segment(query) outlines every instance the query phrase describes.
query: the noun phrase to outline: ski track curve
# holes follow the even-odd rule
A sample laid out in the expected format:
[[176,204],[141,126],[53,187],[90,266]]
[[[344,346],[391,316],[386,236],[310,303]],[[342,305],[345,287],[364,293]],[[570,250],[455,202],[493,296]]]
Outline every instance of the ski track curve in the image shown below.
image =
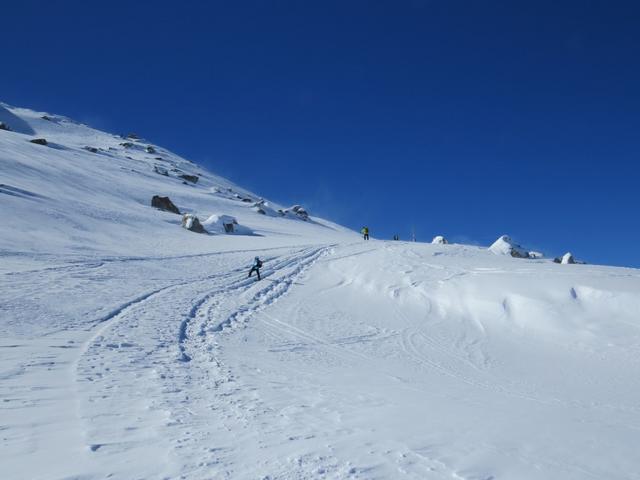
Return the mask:
[[[245,278],[247,270],[243,267],[190,280],[173,283],[137,296],[95,320],[91,336],[81,347],[73,369],[79,420],[85,424],[86,443],[93,455],[105,457],[126,447],[129,452],[178,459],[187,445],[194,445],[194,452],[199,451],[196,443],[211,437],[211,429],[199,423],[196,411],[212,416],[213,403],[224,403],[226,413],[221,413],[220,404],[215,409],[219,428],[223,429],[227,421],[240,421],[249,429],[250,419],[260,412],[266,413],[256,392],[245,392],[237,386],[237,378],[216,357],[217,338],[244,324],[254,314],[267,308],[288,292],[295,283],[314,263],[332,250],[330,245],[300,248],[288,255],[266,256],[262,282]],[[215,448],[203,455],[210,460],[187,459],[174,462],[193,472],[216,465],[226,465],[224,458],[229,449]],[[171,465],[160,462],[154,466],[153,474],[176,473]],[[149,445],[148,436],[162,438],[157,445]],[[128,391],[131,398],[118,398],[118,391]],[[135,426],[130,425],[132,417],[137,419]],[[211,402],[213,388],[216,400]],[[219,474],[224,478],[222,466]]]

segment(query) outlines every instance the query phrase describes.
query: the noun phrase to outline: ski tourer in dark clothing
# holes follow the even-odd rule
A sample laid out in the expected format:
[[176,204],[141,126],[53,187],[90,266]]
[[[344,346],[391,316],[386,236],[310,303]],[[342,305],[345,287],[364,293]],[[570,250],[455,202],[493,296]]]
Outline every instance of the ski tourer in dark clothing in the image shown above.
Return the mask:
[[257,281],[261,280],[260,269],[260,267],[261,269],[263,264],[259,257],[255,257],[253,266],[252,267],[249,272],[248,277],[248,278],[251,277],[254,272],[257,274]]
[[363,239],[365,240],[369,240],[369,228],[365,226],[361,230],[362,235],[363,233]]

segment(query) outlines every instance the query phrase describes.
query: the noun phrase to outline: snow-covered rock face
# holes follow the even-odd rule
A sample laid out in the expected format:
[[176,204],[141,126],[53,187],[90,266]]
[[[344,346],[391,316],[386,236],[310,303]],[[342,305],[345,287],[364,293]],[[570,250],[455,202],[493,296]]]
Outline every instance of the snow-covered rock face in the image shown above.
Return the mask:
[[490,251],[497,255],[507,255],[511,256],[515,258],[529,258],[529,253],[519,245],[512,240],[509,236],[503,235],[494,242],[489,248]]
[[[181,222],[151,208],[150,201],[153,196],[169,197],[181,212],[191,213],[201,219],[207,218],[214,212],[223,212],[236,218],[239,224],[247,228],[242,231],[263,235],[273,232],[292,241],[299,241],[301,235],[313,242],[335,237],[337,232],[347,236],[356,234],[331,222],[316,218],[302,226],[289,220],[306,218],[300,208],[284,218],[276,211],[284,207],[272,203],[134,133],[124,137],[99,131],[62,116],[0,105],[0,120],[11,130],[0,130],[0,182],[7,187],[4,191],[25,192],[21,194],[0,194],[0,212],[4,218],[12,217],[12,228],[0,235],[0,251],[12,251],[19,245],[21,250],[34,252],[51,251],[85,254],[91,252],[115,255],[126,255],[150,253],[158,248],[157,238],[162,240],[164,250],[170,250],[168,243],[193,252],[210,251],[214,236],[192,236],[188,238],[174,226]],[[48,146],[29,143],[39,138],[46,139]]]
[[447,244],[449,243],[447,239],[443,236],[439,235],[434,237],[431,243],[434,244]]

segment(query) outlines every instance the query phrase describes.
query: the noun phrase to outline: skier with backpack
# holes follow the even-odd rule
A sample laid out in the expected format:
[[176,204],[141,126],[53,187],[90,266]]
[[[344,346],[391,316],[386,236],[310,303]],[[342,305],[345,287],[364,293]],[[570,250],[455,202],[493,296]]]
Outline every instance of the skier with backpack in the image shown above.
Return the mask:
[[365,240],[369,240],[369,228],[365,226],[364,226],[361,231],[361,232],[363,235],[363,239]]
[[257,275],[257,281],[261,281],[260,269],[263,265],[263,262],[256,256],[254,260],[254,263],[250,270],[247,278],[251,277],[254,271]]

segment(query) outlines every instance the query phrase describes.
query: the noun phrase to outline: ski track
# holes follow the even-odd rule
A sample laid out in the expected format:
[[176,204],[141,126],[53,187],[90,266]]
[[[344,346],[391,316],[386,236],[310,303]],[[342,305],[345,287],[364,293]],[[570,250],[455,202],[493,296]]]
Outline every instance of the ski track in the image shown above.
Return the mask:
[[[71,367],[75,396],[75,407],[86,452],[107,476],[127,478],[126,459],[150,459],[144,465],[145,478],[254,478],[256,472],[269,472],[260,478],[280,479],[321,478],[421,478],[471,480],[500,478],[490,472],[460,470],[442,445],[411,445],[395,439],[361,447],[371,458],[350,459],[341,453],[339,444],[353,445],[367,440],[368,430],[357,422],[345,428],[340,417],[359,407],[375,412],[385,404],[374,393],[364,392],[353,399],[348,386],[340,385],[325,393],[308,379],[301,380],[297,401],[284,405],[252,377],[254,364],[242,358],[243,335],[264,336],[268,352],[289,361],[297,356],[322,373],[350,367],[374,372],[405,393],[424,399],[429,380],[437,377],[439,389],[478,394],[478,398],[518,401],[520,405],[566,411],[565,416],[587,414],[606,421],[608,412],[622,413],[633,419],[640,410],[632,405],[582,400],[540,389],[524,380],[501,375],[500,364],[488,355],[492,324],[479,322],[470,312],[451,313],[434,305],[430,298],[417,296],[419,306],[403,304],[406,291],[417,286],[411,278],[379,288],[340,270],[357,258],[376,251],[380,247],[343,245],[335,256],[335,244],[238,251],[237,255],[260,252],[265,263],[261,281],[245,277],[249,268],[230,261],[215,264],[214,272],[188,279],[179,277],[136,295],[83,325],[89,339],[74,347],[75,359]],[[487,454],[533,470],[562,473],[571,478],[602,478],[606,471],[520,449],[505,449],[489,440],[476,448]],[[343,298],[356,292],[364,303],[372,295],[386,320],[384,326],[362,322],[330,329],[346,320],[332,310],[327,298]],[[424,262],[420,288],[430,288],[477,274],[471,269],[453,271]],[[307,278],[308,272],[317,264],[337,274],[302,293],[327,297],[308,307],[311,296],[294,295],[279,308],[271,309]],[[107,265],[99,262],[52,270],[60,275],[79,274]],[[333,316],[318,326],[306,317],[315,309]],[[19,368],[0,372],[0,379],[10,379],[24,372]],[[306,410],[304,405],[309,398],[327,407]],[[260,465],[243,462],[243,449],[249,459],[262,458]],[[397,269],[411,274],[411,265],[399,263]],[[383,352],[395,352],[388,363]],[[316,439],[314,448],[304,445],[310,439]],[[264,451],[277,452],[265,461]],[[217,258],[218,253],[194,257]],[[296,449],[287,453],[287,441]],[[228,344],[236,348],[229,357]],[[455,453],[464,459],[464,448]],[[345,262],[331,269],[335,261]],[[533,347],[535,339],[525,339]]]
[[[266,257],[261,283],[247,277],[244,267],[194,280],[178,282],[150,291],[122,304],[94,322],[94,332],[81,348],[74,368],[79,402],[78,408],[79,416],[87,426],[87,447],[97,455],[105,455],[126,449],[147,453],[145,442],[138,440],[140,430],[171,430],[171,440],[165,441],[160,450],[170,457],[190,444],[197,450],[197,443],[210,433],[190,429],[196,418],[193,408],[212,411],[212,398],[225,399],[225,415],[248,426],[250,412],[258,408],[259,401],[252,392],[248,395],[235,385],[235,377],[216,357],[216,337],[243,325],[254,314],[267,308],[287,293],[314,263],[332,250],[331,246],[301,248],[292,254],[279,257]],[[191,472],[224,463],[221,458],[227,450],[220,447],[209,452],[210,459],[189,467]],[[117,399],[117,391],[139,392],[134,398]],[[182,320],[171,322],[168,318],[179,317],[179,310],[186,308],[187,313],[182,315]],[[188,403],[183,397],[185,387],[190,391]],[[132,417],[138,419],[136,428],[128,424]],[[170,316],[162,320],[156,316],[164,311]],[[147,371],[134,367],[145,363]],[[212,397],[210,389],[217,389],[218,393]],[[103,424],[104,419],[110,420],[108,425]]]

